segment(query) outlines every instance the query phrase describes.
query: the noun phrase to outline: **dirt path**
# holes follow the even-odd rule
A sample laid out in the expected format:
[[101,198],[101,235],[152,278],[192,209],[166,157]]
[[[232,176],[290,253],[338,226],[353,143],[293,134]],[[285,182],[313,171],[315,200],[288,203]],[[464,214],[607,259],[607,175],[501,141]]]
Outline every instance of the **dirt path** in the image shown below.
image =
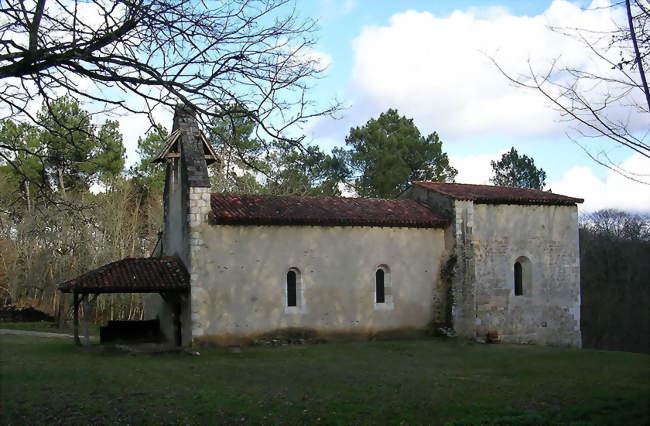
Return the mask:
[[[69,334],[53,333],[47,332],[33,331],[10,329],[0,329],[0,335],[22,335],[38,337],[55,338],[64,338],[71,339],[74,337]],[[98,338],[95,336],[90,336],[91,341]],[[85,337],[79,336],[83,339]]]

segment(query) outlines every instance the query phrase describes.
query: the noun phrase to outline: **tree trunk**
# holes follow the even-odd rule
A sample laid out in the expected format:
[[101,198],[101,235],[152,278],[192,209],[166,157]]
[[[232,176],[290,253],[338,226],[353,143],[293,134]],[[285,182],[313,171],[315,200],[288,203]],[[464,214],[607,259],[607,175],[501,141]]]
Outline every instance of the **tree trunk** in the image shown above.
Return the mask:
[[626,5],[629,28],[632,41],[635,53],[635,61],[637,65],[641,79],[642,86],[646,99],[648,107],[648,112],[650,112],[650,91],[649,91],[642,62],[639,50],[631,12],[630,0],[626,0]]
[[64,327],[65,322],[66,304],[66,300],[65,293],[61,293],[59,296],[58,301],[58,306],[56,320],[57,318],[58,328],[61,329]]
[[26,180],[24,182],[24,187],[26,200],[27,208],[28,213],[31,213],[31,200],[30,193],[29,182],[30,181]]
[[64,195],[65,193],[65,188],[63,178],[63,173],[61,168],[58,168],[57,171],[57,180],[60,192],[61,190]]

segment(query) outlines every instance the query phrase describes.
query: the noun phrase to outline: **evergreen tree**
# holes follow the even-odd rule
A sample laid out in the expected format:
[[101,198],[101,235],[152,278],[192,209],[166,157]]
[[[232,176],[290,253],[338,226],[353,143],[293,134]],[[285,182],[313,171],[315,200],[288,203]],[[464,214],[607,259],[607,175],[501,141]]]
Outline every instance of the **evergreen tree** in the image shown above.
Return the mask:
[[[208,139],[221,159],[220,170],[212,176],[213,187],[219,192],[231,192],[254,193],[266,192],[263,185],[260,181],[262,177],[268,176],[271,170],[270,159],[270,153],[266,148],[266,144],[254,135],[255,123],[250,117],[242,113],[224,112],[224,118],[214,118],[208,131]],[[237,106],[230,109],[237,110]],[[240,105],[239,110],[244,109]]]
[[140,158],[140,162],[136,166],[132,166],[129,173],[133,178],[135,184],[139,187],[142,192],[151,193],[162,194],[164,187],[165,171],[163,166],[152,162],[153,158],[158,154],[168,136],[168,132],[166,128],[162,126],[156,125],[154,129],[147,133],[145,137],[139,137],[136,151]]
[[3,120],[0,124],[0,145],[12,147],[11,151],[14,155],[2,156],[0,163],[0,178],[3,182],[2,198],[9,206],[17,193],[24,201],[24,205],[28,211],[31,210],[36,189],[44,184],[46,180],[43,158],[38,155],[42,154],[41,149],[40,132],[35,126],[25,123],[19,123],[9,120]]
[[276,142],[277,149],[272,157],[272,174],[266,185],[269,192],[275,194],[282,194],[308,196],[336,197],[341,195],[339,183],[343,181],[341,177],[345,165],[334,156],[328,155],[323,152],[316,146],[310,146],[301,151],[293,147],[288,147],[280,142]]
[[490,180],[494,185],[543,190],[545,184],[546,174],[544,170],[536,167],[533,159],[525,155],[520,156],[513,146],[510,151],[504,154],[498,162],[491,161],[491,165],[493,170],[493,175]]
[[371,197],[394,197],[407,188],[410,182],[420,180],[452,182],[458,172],[449,163],[448,155],[442,151],[442,142],[435,132],[426,137],[422,135],[411,119],[399,115],[397,110],[391,109],[379,115],[379,119],[371,119],[364,126],[352,128],[345,140],[349,150],[338,149],[334,151],[335,158],[340,158],[345,162],[348,176],[354,179],[354,188],[360,196]]
[[98,128],[91,122],[90,114],[82,109],[77,100],[65,96],[43,107],[38,116],[43,126],[39,128],[30,124],[8,120],[0,121],[0,176],[3,180],[2,201],[13,208],[19,207],[14,202],[18,193],[23,200],[28,212],[36,201],[43,198],[50,200],[55,190],[60,194],[73,192],[79,194],[88,191],[91,185],[98,183],[108,185],[123,171],[125,150],[117,121],[107,121]]
[[78,101],[70,97],[62,97],[48,105],[43,105],[38,117],[44,128],[40,136],[40,140],[47,153],[45,167],[49,182],[64,194],[68,188],[75,191],[87,191],[92,184],[109,179],[121,173],[124,165],[124,149],[118,123],[114,121],[108,121],[103,124],[98,132],[88,112],[82,109]]
[[119,122],[108,119],[100,128],[96,138],[97,145],[96,152],[92,161],[94,165],[94,172],[100,181],[106,184],[123,172],[125,161],[125,148],[123,144],[123,137],[119,129]]

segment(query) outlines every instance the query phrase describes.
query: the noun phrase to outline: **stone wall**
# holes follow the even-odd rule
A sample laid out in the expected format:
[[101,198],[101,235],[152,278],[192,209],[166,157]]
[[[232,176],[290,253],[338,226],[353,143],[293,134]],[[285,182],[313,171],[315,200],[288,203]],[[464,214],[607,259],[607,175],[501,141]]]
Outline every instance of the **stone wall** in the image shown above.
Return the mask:
[[[489,331],[500,333],[505,342],[552,344],[580,346],[580,291],[577,210],[576,206],[477,204],[471,201],[456,200],[418,186],[413,186],[401,194],[399,198],[410,198],[429,205],[433,210],[450,218],[451,223],[445,231],[446,271],[449,278],[448,304],[451,324],[459,336],[470,338],[484,338]],[[514,295],[514,262],[528,260],[528,287],[520,297]]]
[[[457,317],[460,312],[454,309],[453,298],[459,296],[453,294],[462,282],[459,277],[463,276],[463,272],[459,270],[458,260],[460,257],[457,251],[459,247],[457,243],[457,224],[454,200],[446,196],[439,194],[417,185],[412,185],[397,197],[401,199],[412,199],[428,206],[431,210],[445,218],[449,219],[449,225],[444,229],[443,248],[441,259],[441,271],[438,277],[435,294],[436,299],[434,305],[435,309],[433,321],[441,326],[452,328],[457,332],[462,331],[459,327],[464,327],[453,319],[454,313]],[[463,335],[473,335],[473,328]]]
[[470,201],[454,201],[454,206],[451,229],[453,234],[454,246],[453,252],[454,266],[451,284],[451,313],[454,329],[459,336],[471,338],[476,336],[475,324],[476,272],[475,245],[476,241],[474,231],[475,222],[474,209],[474,203]]
[[[472,235],[466,242],[473,258],[468,260],[468,270],[473,264],[474,276],[474,300],[476,335],[483,338],[489,331],[499,332],[505,342],[550,344],[580,346],[580,295],[577,206],[554,206],[534,205],[530,206],[475,204],[473,208]],[[517,260],[524,264],[523,295],[516,296],[514,291],[514,265]],[[472,297],[460,299],[458,309],[465,311],[459,316],[465,316],[472,308]],[[457,212],[465,207],[457,206]],[[473,277],[467,277],[469,283]]]
[[189,190],[189,208],[187,220],[189,224],[190,246],[190,261],[188,270],[190,274],[191,293],[190,296],[190,307],[191,327],[184,329],[184,335],[191,335],[193,338],[202,336],[204,332],[199,308],[202,304],[202,299],[205,295],[204,287],[205,281],[201,276],[201,259],[207,255],[204,252],[208,249],[203,239],[203,230],[208,227],[207,222],[207,216],[210,211],[210,188],[204,187],[191,187]]
[[172,131],[181,130],[176,150],[181,156],[170,158],[167,163],[164,199],[164,216],[161,254],[168,256],[178,256],[186,267],[190,275],[191,290],[189,295],[172,296],[166,301],[159,296],[153,295],[147,298],[145,309],[148,317],[158,317],[161,322],[161,328],[167,340],[173,341],[174,333],[172,318],[172,305],[180,303],[181,312],[182,344],[187,345],[191,343],[193,333],[201,335],[202,331],[197,316],[192,309],[201,293],[201,281],[198,281],[194,266],[194,260],[202,249],[201,228],[207,221],[207,215],[210,210],[210,183],[204,149],[194,111],[182,105],[178,105],[175,110],[174,121]]
[[[163,226],[161,240],[160,254],[166,256],[178,256],[185,266],[189,265],[190,257],[188,232],[189,226],[188,217],[189,203],[188,199],[189,190],[187,180],[187,174],[178,159],[172,159],[166,163],[166,178],[163,203]],[[150,294],[145,297],[145,319],[152,319],[159,318],[161,330],[166,340],[170,342],[174,342],[174,330],[172,314],[172,307],[159,294]],[[188,312],[181,320],[184,329],[182,335],[189,333],[191,329],[190,325],[188,298],[181,299],[182,312]]]

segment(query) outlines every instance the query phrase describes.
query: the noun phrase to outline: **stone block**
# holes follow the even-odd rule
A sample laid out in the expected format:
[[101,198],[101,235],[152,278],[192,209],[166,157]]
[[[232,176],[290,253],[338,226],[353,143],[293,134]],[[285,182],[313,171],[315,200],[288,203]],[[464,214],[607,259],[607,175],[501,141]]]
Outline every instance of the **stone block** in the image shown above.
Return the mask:
[[484,295],[477,297],[477,304],[479,305],[483,305],[491,303],[491,296]]

